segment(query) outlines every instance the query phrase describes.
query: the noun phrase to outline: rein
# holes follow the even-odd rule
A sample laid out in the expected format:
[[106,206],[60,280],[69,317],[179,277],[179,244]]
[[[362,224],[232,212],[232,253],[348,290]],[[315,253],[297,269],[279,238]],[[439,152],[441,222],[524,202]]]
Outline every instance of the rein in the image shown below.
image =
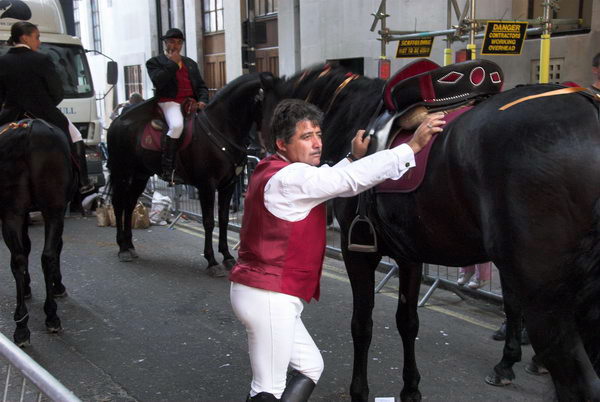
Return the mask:
[[[207,113],[203,110],[196,120],[203,132],[205,132],[208,137],[215,146],[226,155],[226,156],[234,166],[235,172],[235,176],[239,176],[245,166],[247,153],[246,154],[246,149],[240,146],[225,136],[211,123]],[[231,147],[243,155],[242,157],[236,160],[235,156],[231,153]]]

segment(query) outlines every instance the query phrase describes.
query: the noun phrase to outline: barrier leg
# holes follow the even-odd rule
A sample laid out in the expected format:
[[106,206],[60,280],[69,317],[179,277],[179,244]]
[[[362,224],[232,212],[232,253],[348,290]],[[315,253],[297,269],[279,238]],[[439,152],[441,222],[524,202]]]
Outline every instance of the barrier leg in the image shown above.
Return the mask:
[[418,308],[424,306],[435,290],[436,290],[440,283],[440,278],[437,278],[434,282],[430,288],[418,304]]
[[376,287],[375,289],[375,293],[379,293],[379,292],[391,277],[395,275],[399,269],[397,265],[394,265],[386,275]]
[[173,229],[173,227],[178,221],[182,216],[184,214],[181,212],[180,211],[173,221],[169,226],[168,228],[171,229]]

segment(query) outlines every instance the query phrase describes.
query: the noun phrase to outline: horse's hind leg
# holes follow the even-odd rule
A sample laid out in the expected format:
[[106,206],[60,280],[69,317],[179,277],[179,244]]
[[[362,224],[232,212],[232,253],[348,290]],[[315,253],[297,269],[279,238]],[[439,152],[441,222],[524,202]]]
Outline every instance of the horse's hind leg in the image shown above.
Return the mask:
[[66,289],[62,281],[62,275],[60,267],[60,256],[62,252],[63,244],[62,235],[59,240],[57,251],[58,256],[59,256],[56,269],[55,269],[52,283],[53,287],[53,295],[55,298],[59,298],[63,297],[67,295]]
[[516,293],[510,285],[511,281],[505,279],[510,274],[506,268],[501,275],[501,282],[503,293],[504,309],[506,316],[506,335],[502,359],[494,368],[493,373],[484,379],[488,384],[496,386],[502,386],[511,384],[515,377],[514,372],[512,368],[515,363],[521,361],[522,352],[521,347],[522,321],[522,310]]
[[28,311],[25,302],[25,278],[28,268],[28,252],[30,248],[30,242],[27,233],[26,215],[18,215],[6,216],[2,216],[2,233],[6,244],[11,254],[11,270],[16,282],[17,297],[17,303],[14,315],[14,319],[16,323],[16,328],[13,337],[15,343],[19,346],[25,346],[30,344],[30,332],[28,328]]
[[404,360],[403,375],[404,386],[401,392],[401,401],[421,401],[421,394],[419,390],[420,376],[417,366],[415,352],[415,342],[419,329],[419,321],[417,308],[422,272],[422,264],[407,264],[400,267],[399,272],[400,293],[396,315],[396,321],[397,327],[402,339],[403,345]]
[[57,305],[54,299],[54,295],[56,291],[60,291],[65,292],[60,271],[60,254],[62,247],[62,237],[64,225],[64,208],[53,208],[42,211],[45,222],[45,240],[41,260],[45,283],[46,291],[46,297],[44,305],[44,310],[46,314],[46,326],[49,332],[58,332],[61,328],[61,323],[57,313]]
[[236,188],[236,184],[238,182],[237,179],[234,183],[218,191],[218,201],[219,243],[218,242],[219,251],[223,257],[223,264],[226,269],[229,270],[235,265],[236,261],[229,251],[227,238],[229,219],[229,208],[233,194],[233,192]]
[[547,302],[537,308],[525,307],[525,319],[530,338],[536,352],[537,357],[551,373],[552,378],[559,401],[600,401],[600,382],[588,357],[577,326],[573,312],[570,308],[553,308],[549,306],[556,306],[556,302]]
[[125,179],[116,179],[113,183],[113,192],[112,201],[116,219],[117,241],[119,248],[118,258],[122,262],[129,262],[138,257],[132,239],[132,214],[139,197],[142,193],[148,180],[148,176],[142,177],[132,177],[130,181]]

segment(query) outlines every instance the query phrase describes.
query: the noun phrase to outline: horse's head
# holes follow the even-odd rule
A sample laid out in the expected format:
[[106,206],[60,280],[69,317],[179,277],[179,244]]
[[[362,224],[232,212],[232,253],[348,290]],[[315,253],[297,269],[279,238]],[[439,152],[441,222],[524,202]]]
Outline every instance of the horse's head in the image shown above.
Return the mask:
[[260,77],[261,83],[261,114],[259,118],[260,122],[258,125],[260,128],[260,143],[267,149],[272,152],[274,151],[274,147],[270,132],[271,121],[274,110],[277,105],[281,100],[286,98],[285,91],[285,79],[275,77],[272,75],[261,75]]
[[263,81],[264,93],[263,108],[263,119],[261,135],[263,143],[268,144],[272,149],[273,143],[270,132],[270,122],[276,105],[282,100],[288,98],[302,99],[319,107],[324,113],[323,129],[324,137],[324,154],[323,161],[335,161],[340,159],[349,151],[350,141],[358,129],[365,128],[380,99],[383,81],[371,79],[354,74],[341,67],[332,67],[328,65],[318,65],[299,72],[287,80],[275,78]]

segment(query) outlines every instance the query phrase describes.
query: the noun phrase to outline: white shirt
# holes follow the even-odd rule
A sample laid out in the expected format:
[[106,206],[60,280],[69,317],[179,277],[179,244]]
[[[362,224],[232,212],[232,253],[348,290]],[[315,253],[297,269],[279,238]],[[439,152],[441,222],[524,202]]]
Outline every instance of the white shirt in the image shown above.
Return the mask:
[[265,187],[264,194],[264,201],[266,209],[280,219],[294,222],[302,220],[310,213],[311,209],[325,201],[338,197],[352,197],[388,179],[398,179],[409,169],[415,166],[414,152],[406,143],[391,149],[378,152],[351,163],[346,157],[332,167],[325,165],[317,167],[301,162],[292,163],[281,169],[270,178]]

